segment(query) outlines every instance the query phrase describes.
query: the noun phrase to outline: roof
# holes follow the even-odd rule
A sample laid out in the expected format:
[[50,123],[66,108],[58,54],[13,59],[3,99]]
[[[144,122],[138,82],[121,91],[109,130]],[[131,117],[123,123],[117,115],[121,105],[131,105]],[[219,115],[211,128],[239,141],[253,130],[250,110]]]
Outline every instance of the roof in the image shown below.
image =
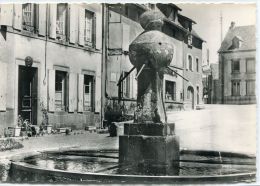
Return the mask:
[[196,37],[205,42],[207,41],[204,40],[196,33],[194,29],[192,29],[191,32],[192,35]]
[[193,20],[185,16],[178,13],[178,17],[185,19],[192,22],[192,23],[196,24],[197,23]]
[[[247,26],[240,26],[229,29],[223,41],[222,41],[220,49],[217,51],[220,52],[230,51],[237,50],[255,50],[256,48],[256,34],[255,36],[256,29],[254,25],[251,25]],[[230,50],[230,46],[232,45],[232,41],[235,37],[239,38],[242,42],[242,43],[241,47],[234,49]]]

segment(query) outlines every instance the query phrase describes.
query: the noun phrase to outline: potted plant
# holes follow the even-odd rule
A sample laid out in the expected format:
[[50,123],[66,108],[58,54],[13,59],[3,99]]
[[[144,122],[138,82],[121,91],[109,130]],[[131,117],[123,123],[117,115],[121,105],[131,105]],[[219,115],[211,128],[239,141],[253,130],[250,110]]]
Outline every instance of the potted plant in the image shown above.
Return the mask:
[[44,127],[48,134],[50,134],[52,130],[52,125],[49,124],[48,112],[45,106],[44,105],[43,101],[40,105],[41,105],[41,110],[43,119],[42,122],[42,126]]
[[15,137],[19,137],[21,132],[21,127],[23,123],[23,119],[21,115],[18,115],[18,119],[17,124],[14,128],[14,131],[13,136]]

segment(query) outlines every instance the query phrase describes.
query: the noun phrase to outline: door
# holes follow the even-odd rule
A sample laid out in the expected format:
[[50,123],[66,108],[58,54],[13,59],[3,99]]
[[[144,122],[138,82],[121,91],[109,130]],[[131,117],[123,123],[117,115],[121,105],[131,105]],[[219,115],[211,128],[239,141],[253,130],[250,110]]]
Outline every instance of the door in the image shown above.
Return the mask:
[[189,86],[187,90],[187,99],[190,100],[190,105],[191,103],[190,108],[193,109],[194,109],[194,103],[195,105],[194,100],[194,91],[193,87]]
[[27,119],[31,124],[36,125],[37,125],[37,88],[38,72],[37,68],[31,67],[19,66],[19,70],[18,91],[18,114],[21,115],[24,120]]

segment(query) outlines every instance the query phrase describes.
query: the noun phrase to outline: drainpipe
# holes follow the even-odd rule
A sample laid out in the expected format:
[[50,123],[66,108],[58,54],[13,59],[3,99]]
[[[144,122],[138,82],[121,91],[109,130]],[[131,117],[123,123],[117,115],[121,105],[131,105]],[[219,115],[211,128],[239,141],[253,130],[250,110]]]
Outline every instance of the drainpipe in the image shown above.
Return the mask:
[[100,127],[103,128],[103,124],[105,112],[105,108],[106,94],[106,86],[107,76],[106,78],[107,71],[106,67],[107,57],[107,36],[108,32],[107,25],[107,4],[103,3],[102,6],[102,53],[101,70],[101,111],[100,118],[101,124],[100,122]]

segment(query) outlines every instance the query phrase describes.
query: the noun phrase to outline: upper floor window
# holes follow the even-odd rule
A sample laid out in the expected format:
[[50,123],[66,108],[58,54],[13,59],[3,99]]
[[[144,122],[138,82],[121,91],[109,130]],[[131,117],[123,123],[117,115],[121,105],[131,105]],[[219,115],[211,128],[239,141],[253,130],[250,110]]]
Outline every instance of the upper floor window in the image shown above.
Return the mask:
[[66,36],[67,19],[68,9],[68,5],[65,3],[60,3],[58,4],[57,5],[57,13],[56,26],[56,30],[57,38],[60,39],[64,39]]
[[238,60],[232,60],[232,73],[239,73],[240,71],[240,61]]
[[175,101],[176,99],[176,83],[172,81],[165,81],[165,99],[168,100]]
[[188,68],[191,72],[193,70],[192,67],[193,65],[192,62],[193,64],[192,60],[192,56],[190,55],[188,55]]
[[196,71],[199,72],[199,60],[200,59],[196,58]]
[[35,30],[36,24],[36,5],[31,3],[27,3],[22,5],[22,24],[23,30],[26,30],[32,32]]
[[93,46],[94,40],[93,41],[94,36],[93,38],[94,32],[94,13],[87,10],[85,10],[85,20],[84,35],[84,39],[85,45],[89,46]]
[[249,73],[255,73],[255,67],[256,63],[255,65],[255,59],[251,58],[253,59],[247,59],[246,62],[246,72]]
[[188,36],[188,46],[192,46],[192,40],[193,38],[191,34],[189,35]]

